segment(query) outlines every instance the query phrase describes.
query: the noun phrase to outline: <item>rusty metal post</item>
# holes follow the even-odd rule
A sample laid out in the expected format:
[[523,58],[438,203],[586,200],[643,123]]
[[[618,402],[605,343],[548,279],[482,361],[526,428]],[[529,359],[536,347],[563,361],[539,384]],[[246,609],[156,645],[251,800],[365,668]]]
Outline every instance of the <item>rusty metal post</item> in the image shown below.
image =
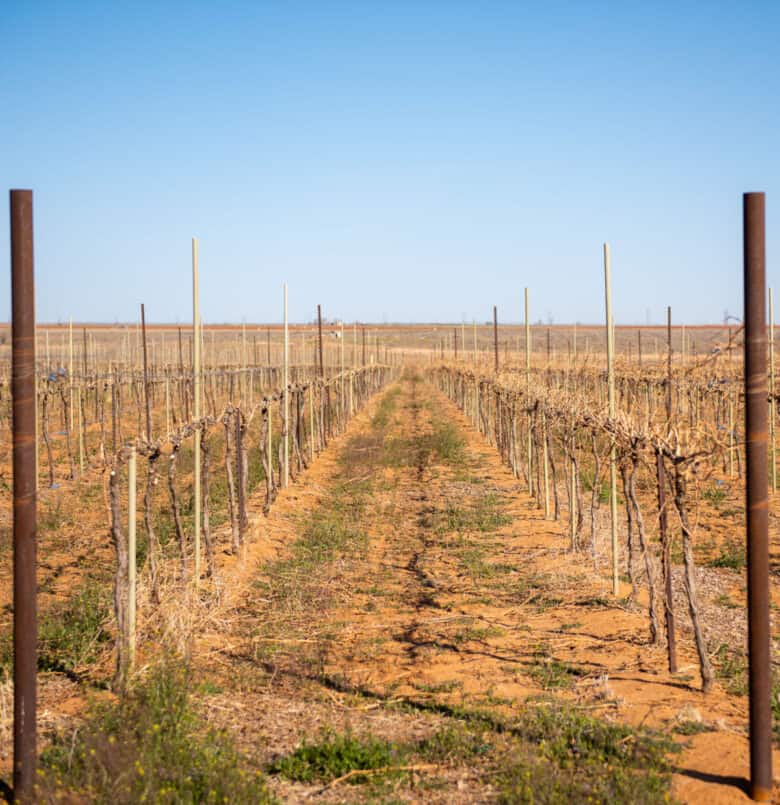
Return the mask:
[[494,350],[495,372],[498,373],[499,369],[498,335],[497,314],[497,308],[494,304],[493,309],[493,320],[494,342]]
[[747,543],[750,721],[751,793],[755,801],[766,802],[771,800],[772,778],[772,729],[770,660],[768,517],[767,374],[766,296],[765,277],[765,197],[763,193],[746,193],[743,197],[744,293],[745,312],[744,361],[745,398]]
[[454,361],[457,362],[458,360],[458,336],[457,327],[454,327],[453,349],[454,351]]
[[362,366],[366,366],[366,331],[365,327],[362,327]]
[[13,422],[13,464],[14,672],[14,748],[13,775],[14,801],[33,802],[36,768],[36,708],[37,628],[35,434],[35,327],[33,233],[33,199],[31,190],[11,190],[10,196],[11,260],[12,286],[12,400]]

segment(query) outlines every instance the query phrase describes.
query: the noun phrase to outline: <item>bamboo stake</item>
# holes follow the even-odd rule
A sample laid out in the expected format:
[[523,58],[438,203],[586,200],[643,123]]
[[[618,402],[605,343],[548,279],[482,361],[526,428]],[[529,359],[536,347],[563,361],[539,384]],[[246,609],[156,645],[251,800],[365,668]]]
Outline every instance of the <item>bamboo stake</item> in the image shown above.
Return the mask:
[[576,368],[577,356],[577,323],[575,321],[573,331],[573,363]]
[[80,473],[83,474],[84,470],[84,456],[85,450],[83,422],[83,414],[82,403],[81,390],[80,386],[77,390],[77,395],[76,399],[77,403],[78,423],[79,458]]
[[546,521],[550,519],[550,505],[549,482],[548,453],[546,417],[543,410],[541,414],[542,422],[543,460],[544,495],[545,517]]
[[[609,251],[609,244],[604,242],[603,249],[605,287],[607,346],[608,398],[608,412],[610,419],[614,419],[615,414],[614,346],[613,342],[614,324],[612,314],[611,283]],[[610,474],[610,505],[613,595],[617,596],[619,592],[617,517],[616,448],[614,438],[611,438],[609,466]]]
[[284,417],[282,433],[283,445],[283,460],[282,487],[287,488],[289,481],[289,427],[288,423],[289,415],[289,391],[288,387],[289,383],[288,375],[289,371],[289,345],[288,322],[288,291],[287,284],[284,282],[283,289],[284,344],[283,359],[283,399]]
[[[576,536],[577,512],[577,498],[576,493],[577,489],[576,478],[576,462],[572,459],[570,465],[570,499],[571,503],[570,508],[570,546],[572,551],[575,551],[577,546]],[[572,434],[571,441],[572,457],[575,449],[574,436]]]
[[[313,378],[309,386],[309,405],[310,427],[310,454],[311,462],[313,463],[315,456],[314,425],[315,427],[314,410],[314,380]],[[270,430],[270,423],[269,425],[269,432]]]
[[68,375],[69,388],[70,408],[70,425],[71,433],[73,430],[73,395],[74,391],[73,372],[73,322],[72,315],[69,319],[69,352]]
[[[201,368],[201,349],[199,303],[198,266],[198,239],[193,237],[192,242],[193,331],[193,417],[198,426],[200,425]],[[196,586],[200,578],[201,546],[201,453],[200,434],[197,428],[194,434],[194,447],[193,451],[194,463],[194,579]]]
[[729,474],[730,478],[734,476],[734,418],[732,392],[729,388],[728,393],[728,419],[729,441],[728,456]]
[[128,591],[127,624],[128,671],[132,671],[135,662],[136,644],[136,524],[136,449],[132,445],[128,461]]

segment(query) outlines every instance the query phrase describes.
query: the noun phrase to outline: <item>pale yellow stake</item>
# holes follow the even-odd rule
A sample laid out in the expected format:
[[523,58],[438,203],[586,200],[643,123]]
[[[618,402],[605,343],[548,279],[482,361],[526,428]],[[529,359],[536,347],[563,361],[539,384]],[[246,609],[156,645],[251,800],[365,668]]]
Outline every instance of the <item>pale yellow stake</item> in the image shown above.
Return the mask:
[[289,411],[289,392],[288,388],[289,354],[288,315],[288,291],[286,282],[283,287],[284,307],[284,341],[283,364],[283,397],[284,417],[282,434],[283,444],[283,452],[282,487],[287,487],[289,482],[289,429],[288,425]]
[[136,642],[136,523],[136,450],[132,445],[128,461],[128,586],[127,629],[128,669],[132,670],[135,662]]
[[[606,323],[607,345],[608,403],[608,414],[611,420],[615,418],[615,391],[613,343],[614,324],[612,314],[611,285],[609,249],[609,243],[604,243],[603,248],[605,288]],[[612,568],[613,594],[617,596],[619,592],[617,519],[616,445],[612,438],[610,449],[609,469],[610,473],[610,507],[611,529]]]
[[78,426],[79,454],[79,461],[80,471],[83,475],[84,469],[84,455],[85,449],[83,425],[83,406],[81,394],[81,389],[80,386],[77,390],[77,404]]
[[[314,416],[314,380],[313,377],[309,385],[309,403],[310,425],[310,454],[311,462],[313,463],[315,455],[315,444],[314,439],[315,435],[314,430],[315,423]],[[269,425],[269,433],[270,431],[270,423]]]
[[69,355],[68,374],[69,390],[70,412],[70,427],[72,433],[73,431],[73,410],[74,398],[73,367],[73,321],[71,316],[69,322]]
[[545,413],[543,411],[541,415],[542,423],[543,457],[544,502],[545,508],[545,519],[550,520],[550,506],[549,479],[547,433],[547,426]]
[[193,416],[197,426],[194,435],[193,455],[194,459],[194,578],[196,586],[199,582],[201,557],[201,473],[200,426],[201,366],[201,349],[199,303],[198,262],[198,239],[193,237],[192,242],[193,332]]
[[344,339],[344,332],[343,321],[340,326],[340,372],[341,378],[340,383],[341,409],[342,421],[345,416],[345,406],[346,402],[344,374],[345,370]]

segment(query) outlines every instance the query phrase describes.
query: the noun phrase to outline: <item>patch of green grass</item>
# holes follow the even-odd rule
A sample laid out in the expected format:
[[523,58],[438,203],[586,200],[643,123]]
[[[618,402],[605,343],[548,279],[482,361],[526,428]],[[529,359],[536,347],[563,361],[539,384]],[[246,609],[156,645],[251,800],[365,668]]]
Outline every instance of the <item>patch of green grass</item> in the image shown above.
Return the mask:
[[726,691],[731,694],[745,696],[748,691],[748,676],[747,659],[744,652],[735,650],[725,644],[721,644],[715,653],[716,667],[716,673]]
[[394,411],[401,391],[399,387],[395,387],[388,392],[381,400],[371,421],[372,428],[376,430],[384,430],[387,426]]
[[473,641],[483,641],[493,637],[501,637],[506,633],[498,627],[481,627],[469,626],[455,632],[452,639],[455,644],[460,644]]
[[465,725],[456,723],[452,725],[448,725],[438,730],[432,735],[419,742],[415,748],[417,754],[427,761],[437,763],[447,763],[462,762],[478,756],[486,755],[492,750],[495,744],[495,737],[489,730],[478,728],[469,728]]
[[533,662],[525,670],[526,674],[539,685],[546,690],[559,688],[569,688],[573,683],[574,679],[583,676],[585,672],[576,666],[558,660],[553,657],[547,647],[541,647],[534,653]]
[[47,503],[38,514],[37,525],[41,531],[57,531],[67,525],[71,525],[73,521],[71,517],[65,513],[62,504],[62,498],[58,497],[56,501],[52,500]]
[[193,711],[189,698],[190,681],[188,670],[178,661],[169,661],[151,672],[148,678],[133,688],[119,701],[93,705],[86,721],[74,730],[57,736],[42,755],[38,789],[40,801],[83,801],[121,805],[142,802],[167,803],[272,803],[273,799],[266,789],[263,776],[238,753],[226,735],[207,728]]
[[438,693],[448,693],[454,690],[462,688],[463,682],[459,680],[449,680],[438,683],[428,683],[412,682],[413,687],[419,691],[433,694]]
[[519,580],[517,584],[511,587],[511,598],[524,604],[534,606],[540,613],[552,608],[558,606],[562,603],[562,599],[556,595],[557,589],[555,580],[549,574],[532,573]]
[[465,458],[465,441],[456,424],[448,421],[433,421],[433,432],[427,436],[425,445],[440,462],[447,464],[461,464]]
[[719,509],[724,500],[726,499],[727,493],[726,489],[716,484],[714,484],[702,492],[702,497],[710,503],[714,508]]
[[734,603],[728,594],[721,594],[715,599],[714,603],[720,606],[726,607],[731,609],[738,608],[738,604]]
[[707,565],[714,568],[727,568],[735,570],[742,570],[746,565],[746,550],[744,544],[735,540],[729,540],[721,548],[719,554],[708,562]]
[[[405,748],[373,737],[358,738],[350,734],[326,733],[318,743],[304,743],[291,753],[270,764],[267,771],[272,774],[279,774],[291,780],[305,783],[320,782],[327,783],[352,771],[363,771],[380,769],[401,763],[406,755]],[[352,783],[362,783],[367,781],[368,775],[356,775],[348,780]]]
[[692,720],[686,720],[675,723],[672,728],[673,732],[680,735],[689,736],[716,731],[715,727],[707,722]]
[[449,502],[439,517],[441,530],[455,532],[476,531],[484,533],[492,532],[512,522],[512,518],[502,511],[503,502],[495,493],[477,497],[473,505],[467,508],[458,506]]
[[[580,474],[581,483],[585,491],[592,492],[594,484],[594,475],[593,471],[584,468]],[[609,482],[604,478],[599,479],[598,502],[605,504],[609,502],[610,492]]]
[[671,773],[668,755],[680,749],[670,738],[654,733],[596,719],[559,704],[529,708],[513,731],[524,738],[525,743],[508,755],[497,775],[501,803],[512,803],[603,802],[660,803],[669,801],[668,791]]
[[95,661],[102,647],[110,638],[105,628],[110,615],[110,594],[108,589],[93,579],[88,579],[66,601],[55,605],[40,619],[39,632],[38,667],[42,670],[77,672]]

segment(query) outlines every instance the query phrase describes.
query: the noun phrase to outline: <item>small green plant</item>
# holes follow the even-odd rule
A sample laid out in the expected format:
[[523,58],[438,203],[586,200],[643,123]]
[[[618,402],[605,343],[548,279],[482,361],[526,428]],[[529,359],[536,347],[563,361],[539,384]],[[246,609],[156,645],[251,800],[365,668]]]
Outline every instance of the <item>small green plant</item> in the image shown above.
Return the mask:
[[[326,732],[318,743],[309,743],[305,742],[292,753],[281,758],[268,767],[269,773],[281,775],[291,780],[302,782],[329,782],[352,771],[362,771],[382,769],[399,763],[406,753],[402,747],[372,737],[358,738],[350,734],[337,734]],[[357,783],[364,782],[368,779],[366,775],[355,775],[348,782]]]
[[676,723],[672,728],[673,732],[680,735],[689,736],[715,731],[715,727],[707,722],[694,720],[684,720]]
[[746,550],[744,544],[733,540],[729,540],[722,546],[719,554],[707,563],[709,567],[718,568],[726,568],[736,570],[742,570],[746,565]]
[[77,672],[95,661],[102,645],[110,639],[105,627],[110,614],[108,589],[93,579],[88,580],[64,602],[53,606],[40,620],[39,635],[38,666],[40,670],[53,670],[69,672]]
[[747,695],[748,689],[748,681],[747,662],[744,652],[735,650],[725,644],[721,644],[715,654],[717,666],[717,675],[727,692],[734,695]]
[[86,721],[74,731],[56,736],[52,744],[42,755],[38,787],[40,801],[80,801],[118,805],[142,802],[169,803],[270,803],[274,800],[267,791],[263,776],[239,755],[226,735],[206,728],[191,708],[189,696],[190,680],[188,671],[179,661],[171,660],[153,670],[145,681],[133,688],[118,702],[93,705]]
[[56,501],[51,501],[38,516],[38,526],[41,531],[57,531],[71,522],[69,517],[65,513],[62,506],[62,499],[58,497]]
[[[604,478],[599,479],[598,498],[599,503],[605,504],[609,502],[610,492],[609,482]],[[580,475],[581,483],[585,491],[592,492],[594,485],[594,474],[591,470],[584,469]]]
[[494,736],[487,730],[476,727],[471,728],[462,724],[455,724],[438,730],[432,735],[419,742],[415,748],[417,754],[428,761],[438,763],[449,763],[467,760],[476,756],[487,755],[494,747]]
[[726,498],[727,494],[726,490],[721,486],[714,484],[714,485],[704,490],[702,494],[703,498],[709,502],[714,508],[719,509],[721,505]]
[[435,459],[444,464],[459,465],[465,461],[465,441],[456,424],[449,421],[434,420],[432,424],[432,431],[416,438],[415,440],[420,458],[426,462],[430,459]]
[[576,678],[583,676],[584,671],[576,666],[557,660],[551,656],[548,649],[542,647],[534,655],[533,663],[525,670],[528,676],[544,689],[566,688],[570,687]]
[[738,604],[734,603],[734,602],[728,594],[721,594],[716,598],[714,603],[720,606],[732,609],[737,608]]

